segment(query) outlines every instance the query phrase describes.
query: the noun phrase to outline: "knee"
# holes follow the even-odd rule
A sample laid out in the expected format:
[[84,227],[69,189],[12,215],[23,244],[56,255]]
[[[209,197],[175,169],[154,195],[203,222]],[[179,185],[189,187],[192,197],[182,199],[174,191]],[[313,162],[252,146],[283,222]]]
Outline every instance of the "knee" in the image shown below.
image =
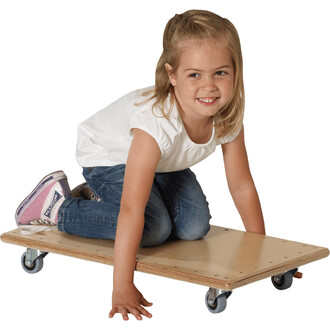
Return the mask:
[[142,247],[149,247],[156,246],[160,245],[168,239],[171,234],[172,229],[172,225],[170,220],[168,216],[164,216],[166,217],[160,217],[156,219],[152,219],[155,221],[150,221],[150,219],[146,219],[146,223],[145,226],[140,245]]
[[171,233],[171,230],[167,230],[163,231],[158,231],[153,233],[151,232],[144,232],[141,240],[140,245],[142,247],[151,247],[158,246],[165,242],[169,237]]
[[176,227],[175,234],[179,239],[186,240],[197,240],[202,238],[206,236],[210,229],[210,225],[209,223],[211,216],[207,216],[203,218],[192,218],[185,222],[184,225],[180,225]]

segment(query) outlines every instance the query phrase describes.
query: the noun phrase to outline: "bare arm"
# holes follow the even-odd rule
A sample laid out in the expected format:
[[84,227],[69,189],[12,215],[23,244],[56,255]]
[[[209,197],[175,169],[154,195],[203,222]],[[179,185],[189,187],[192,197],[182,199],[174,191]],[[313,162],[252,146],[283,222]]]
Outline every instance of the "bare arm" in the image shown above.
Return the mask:
[[248,232],[253,232],[261,234],[265,234],[265,229],[263,216],[259,199],[250,171],[244,140],[244,128],[242,127],[241,131],[235,140],[227,144],[223,144],[222,147],[224,161],[227,180],[229,189],[237,209],[241,217],[245,227]]
[[158,145],[154,139],[144,131],[138,129],[134,129],[134,135],[126,165],[120,212],[118,218],[114,252],[113,301],[113,307],[109,315],[111,318],[117,312],[122,314],[124,320],[128,319],[127,313],[132,313],[137,319],[141,319],[140,313],[146,316],[152,316],[140,305],[149,306],[152,305],[147,302],[133,284],[134,272],[136,264],[136,256],[142,236],[144,225],[144,215],[145,209],[150,193],[153,182],[155,171],[161,155]]

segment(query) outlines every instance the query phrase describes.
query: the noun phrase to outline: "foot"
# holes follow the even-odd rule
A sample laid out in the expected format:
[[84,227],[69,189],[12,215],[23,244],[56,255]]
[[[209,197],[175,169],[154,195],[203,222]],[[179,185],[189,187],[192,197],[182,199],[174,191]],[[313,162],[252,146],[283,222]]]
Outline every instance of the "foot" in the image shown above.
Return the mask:
[[76,198],[82,198],[86,200],[87,200],[102,201],[88,185],[87,183],[82,183],[71,191],[71,195]]
[[23,201],[16,210],[15,218],[18,226],[32,224],[53,225],[57,225],[57,216],[59,208],[70,191],[66,176],[63,171],[56,171],[44,177],[35,188]]

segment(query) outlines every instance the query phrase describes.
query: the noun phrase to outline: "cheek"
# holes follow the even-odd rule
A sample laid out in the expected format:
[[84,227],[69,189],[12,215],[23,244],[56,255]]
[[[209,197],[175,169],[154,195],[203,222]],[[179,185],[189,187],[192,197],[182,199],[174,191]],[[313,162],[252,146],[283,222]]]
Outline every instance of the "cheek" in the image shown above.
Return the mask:
[[186,101],[189,99],[194,97],[195,93],[195,89],[189,84],[185,83],[184,86],[178,84],[175,88],[175,91],[176,95],[182,99],[185,99]]
[[230,79],[230,81],[226,81],[226,82],[223,86],[223,91],[226,96],[226,97],[230,98],[232,94],[234,89],[233,83]]

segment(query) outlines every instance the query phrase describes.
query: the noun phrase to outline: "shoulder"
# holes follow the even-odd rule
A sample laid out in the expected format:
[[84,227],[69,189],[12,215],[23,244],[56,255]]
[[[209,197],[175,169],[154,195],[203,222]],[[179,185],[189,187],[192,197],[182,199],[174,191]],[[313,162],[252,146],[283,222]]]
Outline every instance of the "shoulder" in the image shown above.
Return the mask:
[[[130,134],[132,134],[134,129],[136,128],[144,131],[153,137],[158,143],[163,154],[166,148],[168,150],[173,143],[176,137],[180,131],[180,125],[177,119],[176,112],[174,108],[168,117],[165,117],[160,109],[156,107],[156,108],[153,107],[154,99],[145,99],[145,96],[139,99],[141,103],[135,102],[136,107],[129,124]],[[146,94],[140,90],[138,93],[139,97]],[[145,90],[148,92],[148,89]]]
[[148,92],[152,91],[155,88],[152,86],[144,88],[135,90],[123,95],[121,97],[110,104],[109,107],[124,106],[137,106],[145,104],[150,106],[150,102],[146,102],[148,99]]
[[227,155],[235,155],[233,154],[241,155],[246,153],[245,143],[244,134],[244,129],[243,125],[242,125],[240,130],[237,135],[234,139],[227,143],[224,143],[221,145],[224,156]]
[[241,132],[243,135],[243,123],[239,128],[233,131],[221,138],[218,138],[217,140],[217,144],[221,144],[221,145],[230,143],[231,142],[235,140],[240,134]]

